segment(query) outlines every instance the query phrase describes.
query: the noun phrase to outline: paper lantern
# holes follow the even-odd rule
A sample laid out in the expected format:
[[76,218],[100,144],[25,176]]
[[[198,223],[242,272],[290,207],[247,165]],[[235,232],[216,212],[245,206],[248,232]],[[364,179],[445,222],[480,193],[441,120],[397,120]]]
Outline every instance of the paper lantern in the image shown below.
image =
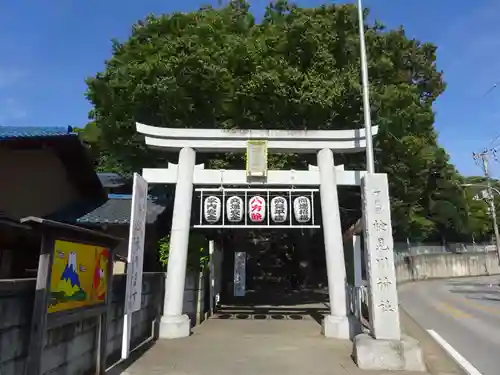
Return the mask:
[[272,221],[276,223],[282,223],[286,221],[288,208],[287,201],[285,198],[281,196],[277,196],[272,199],[270,203],[270,213]]
[[311,203],[309,198],[304,196],[299,197],[295,198],[293,203],[294,213],[295,220],[299,223],[308,223],[311,219]]
[[239,222],[243,219],[244,205],[242,198],[241,198],[237,196],[232,196],[227,199],[226,206],[226,212],[228,221],[233,222]]
[[221,201],[218,197],[214,196],[210,196],[205,199],[204,204],[204,217],[205,221],[211,224],[218,222],[220,220],[221,212]]
[[248,212],[250,220],[253,222],[259,223],[264,221],[266,214],[266,203],[264,199],[260,196],[255,196],[251,198],[250,198],[248,206]]

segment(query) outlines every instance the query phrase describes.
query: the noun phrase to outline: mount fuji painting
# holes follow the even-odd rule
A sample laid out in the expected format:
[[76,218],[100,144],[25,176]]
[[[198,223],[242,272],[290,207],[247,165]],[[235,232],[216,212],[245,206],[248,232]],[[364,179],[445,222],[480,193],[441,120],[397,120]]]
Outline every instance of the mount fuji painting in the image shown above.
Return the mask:
[[[85,301],[87,297],[87,294],[81,285],[77,265],[77,256],[75,252],[70,252],[68,255],[68,259],[59,281],[56,286],[51,292],[51,305],[70,301]],[[64,256],[63,252],[56,250],[56,257]]]
[[50,288],[48,312],[50,313],[83,307],[95,304],[106,302],[107,268],[110,256],[110,251],[103,247],[60,240],[56,240],[55,244],[50,282]]
[[56,240],[52,267],[52,271],[50,283],[50,292],[48,312],[56,312],[85,306],[91,303],[91,295],[93,287],[93,271],[96,254],[96,247],[89,245]]

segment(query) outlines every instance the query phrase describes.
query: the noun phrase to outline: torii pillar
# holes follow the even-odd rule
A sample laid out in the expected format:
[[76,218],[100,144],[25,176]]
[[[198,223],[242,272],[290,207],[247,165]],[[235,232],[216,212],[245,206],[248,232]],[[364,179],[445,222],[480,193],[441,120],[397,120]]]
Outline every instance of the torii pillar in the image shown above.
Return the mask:
[[322,323],[322,332],[325,337],[329,337],[350,340],[354,335],[355,321],[348,315],[346,289],[346,275],[341,224],[336,176],[333,154],[332,150],[326,148],[319,151],[317,157],[320,176],[320,191],[322,219],[322,223],[324,238],[328,284],[330,307],[330,314],[325,317]]
[[190,335],[190,319],[186,314],[182,314],[186,273],[191,216],[193,185],[193,181],[196,153],[192,148],[187,147],[180,150],[172,220],[169,257],[167,269],[167,275],[165,283],[165,293],[164,314],[161,319],[160,324],[160,337],[169,339],[187,337]]

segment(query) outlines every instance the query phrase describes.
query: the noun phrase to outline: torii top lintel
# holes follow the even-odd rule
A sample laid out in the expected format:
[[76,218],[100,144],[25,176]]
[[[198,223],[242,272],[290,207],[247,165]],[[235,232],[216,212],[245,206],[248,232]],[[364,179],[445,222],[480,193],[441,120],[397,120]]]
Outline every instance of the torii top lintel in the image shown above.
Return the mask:
[[[351,153],[363,151],[366,147],[365,129],[339,130],[291,130],[223,129],[188,129],[159,127],[136,123],[137,132],[145,135],[145,143],[150,146],[170,151],[176,151],[188,146],[200,152],[245,152],[248,140],[265,140],[269,151],[301,153],[314,153],[322,149],[327,148],[340,153]],[[372,135],[376,135],[378,131],[378,126],[372,126]]]

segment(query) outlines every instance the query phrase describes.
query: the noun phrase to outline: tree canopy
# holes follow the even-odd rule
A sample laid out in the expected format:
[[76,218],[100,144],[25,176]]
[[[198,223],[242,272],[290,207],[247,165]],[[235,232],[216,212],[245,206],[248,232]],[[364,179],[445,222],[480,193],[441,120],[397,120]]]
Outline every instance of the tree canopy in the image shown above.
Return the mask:
[[[314,8],[302,8],[282,0],[269,4],[261,21],[257,22],[245,0],[238,0],[217,8],[207,7],[194,12],[150,16],[134,25],[127,41],[112,41],[112,56],[105,63],[105,69],[87,80],[87,96],[92,105],[89,141],[99,157],[100,168],[128,173],[147,167],[161,166],[176,157],[147,149],[135,129],[135,121],[153,125],[184,128],[340,129],[362,128],[363,124],[357,10],[354,5],[326,5]],[[459,240],[474,233],[477,238],[486,236],[492,229],[484,218],[487,213],[483,202],[473,200],[461,187],[463,180],[449,160],[445,151],[438,145],[434,122],[433,102],[445,89],[442,72],[436,69],[436,46],[406,37],[404,27],[388,30],[379,22],[365,25],[368,54],[372,119],[381,128],[375,139],[376,170],[389,175],[394,233],[397,238]],[[305,168],[308,163],[315,163],[315,155],[270,155],[270,164],[275,168]],[[213,167],[242,167],[241,155],[208,155],[206,162]],[[365,154],[336,155],[336,162],[352,169],[365,169]],[[345,193],[344,202],[359,201],[359,190]]]

